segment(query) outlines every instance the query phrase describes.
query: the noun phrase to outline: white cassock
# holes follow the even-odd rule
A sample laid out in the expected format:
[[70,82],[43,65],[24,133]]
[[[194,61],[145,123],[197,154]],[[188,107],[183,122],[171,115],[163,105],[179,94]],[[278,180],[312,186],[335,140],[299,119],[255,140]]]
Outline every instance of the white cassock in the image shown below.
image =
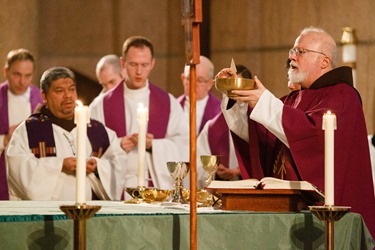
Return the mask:
[[[67,200],[72,201],[76,200],[76,177],[73,175],[68,175],[62,172],[64,158],[75,157],[77,140],[76,127],[70,132],[54,124],[52,125],[56,148],[56,157],[46,157],[38,158],[30,151],[25,121],[16,129],[8,146],[7,153],[7,158],[8,182],[10,195],[10,199],[15,200]],[[109,139],[110,145],[101,158],[91,157],[90,154],[92,152],[91,145],[88,138],[86,144],[87,159],[94,158],[97,163],[97,168],[100,180],[92,173],[86,177],[86,200],[92,200],[92,190],[95,190],[96,195],[101,199],[120,200],[123,189],[125,170],[123,163],[127,157],[125,152],[121,149],[120,144],[116,135],[112,130],[106,129]]]
[[[148,173],[151,176],[154,187],[165,189],[173,189],[174,181],[168,171],[166,162],[171,161],[189,161],[189,123],[184,114],[181,106],[176,99],[169,93],[170,103],[170,113],[167,131],[165,138],[157,139],[153,139],[152,144],[152,153],[146,152],[145,181],[146,187],[149,179]],[[127,88],[125,83],[124,85],[126,126],[127,135],[138,133],[137,112],[138,103],[143,103],[144,107],[149,107],[149,102],[150,90],[148,84],[143,88],[135,90]],[[138,151],[135,147],[132,151],[128,152],[127,162],[124,164],[127,170],[125,187],[137,187],[138,163]],[[94,105],[90,105],[90,111],[91,117],[105,123],[103,107],[103,98],[101,98]],[[186,186],[189,178],[185,178],[184,185]],[[130,197],[127,194],[126,199]]]
[[[208,135],[208,130],[209,126],[212,121],[213,120],[209,120],[205,125],[202,130],[197,139],[197,188],[200,189],[204,188],[206,186],[205,181],[208,177],[208,175],[203,168],[203,167],[200,160],[200,156],[203,155],[212,155],[211,149],[209,144]],[[231,135],[228,129],[229,139],[229,166],[227,166],[231,169],[235,169],[238,168],[238,163]]]

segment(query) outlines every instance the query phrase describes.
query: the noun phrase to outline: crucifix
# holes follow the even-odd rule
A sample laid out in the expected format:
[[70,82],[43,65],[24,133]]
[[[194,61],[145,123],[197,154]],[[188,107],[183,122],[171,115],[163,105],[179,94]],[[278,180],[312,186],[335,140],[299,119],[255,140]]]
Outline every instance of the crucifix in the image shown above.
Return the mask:
[[202,21],[202,4],[201,0],[181,0],[182,12],[182,25],[184,26],[185,44],[185,50],[186,64],[190,65],[190,89],[189,93],[190,103],[190,109],[189,113],[190,121],[189,120],[190,128],[190,249],[197,249],[197,201],[196,197],[197,191],[197,186],[196,182],[197,178],[196,161],[196,92],[196,64],[199,64],[200,52],[199,25]]

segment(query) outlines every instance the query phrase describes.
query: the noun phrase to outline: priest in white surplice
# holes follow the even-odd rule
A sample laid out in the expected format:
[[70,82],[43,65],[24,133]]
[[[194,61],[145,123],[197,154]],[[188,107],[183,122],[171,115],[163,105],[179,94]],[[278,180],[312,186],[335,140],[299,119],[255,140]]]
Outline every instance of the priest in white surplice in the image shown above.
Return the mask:
[[0,84],[0,200],[9,200],[9,195],[7,181],[5,157],[5,150],[10,140],[14,130],[18,125],[30,115],[37,105],[43,101],[40,91],[36,86],[32,85],[32,81],[34,73],[35,63],[34,57],[29,50],[21,49],[12,50],[8,53],[4,68],[4,74],[7,80]]
[[[74,120],[74,113],[77,97],[75,76],[68,68],[56,67],[48,70],[44,73],[41,79],[42,96],[46,105],[42,106],[39,113],[33,114],[16,129],[8,146],[7,153],[8,180],[10,199],[35,200],[76,200],[76,157],[77,129]],[[87,128],[87,137],[86,150],[87,154],[86,171],[86,200],[96,199],[113,200],[120,200],[123,190],[125,170],[123,163],[126,159],[126,153],[121,149],[119,140],[114,132],[96,120],[91,120]]]
[[137,107],[140,102],[149,109],[148,131],[146,137],[146,158],[145,185],[166,189],[172,189],[174,182],[167,169],[167,161],[189,161],[189,126],[188,121],[184,115],[181,106],[173,96],[148,81],[148,77],[155,64],[155,60],[153,54],[153,46],[147,38],[141,37],[131,37],[124,42],[121,63],[127,74],[127,78],[122,82],[108,92],[99,100],[94,105],[90,106],[92,117],[102,122],[108,127],[116,131],[118,137],[121,138],[121,146],[128,154],[128,160],[124,163],[127,169],[127,174],[125,183],[126,187],[134,187],[138,186],[137,178],[138,174],[138,155],[137,142],[138,138]]

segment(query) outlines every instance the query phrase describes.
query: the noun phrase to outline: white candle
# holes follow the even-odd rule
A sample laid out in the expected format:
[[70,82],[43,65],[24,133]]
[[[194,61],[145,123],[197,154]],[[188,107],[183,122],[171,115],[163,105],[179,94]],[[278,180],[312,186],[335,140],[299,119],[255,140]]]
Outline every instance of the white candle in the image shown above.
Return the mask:
[[138,186],[141,186],[139,187],[145,186],[144,181],[145,183],[145,168],[146,146],[146,137],[148,121],[148,108],[144,107],[143,103],[139,103],[138,106],[137,110],[138,132]]
[[334,131],[337,127],[336,118],[335,114],[334,114],[329,111],[323,115],[322,129],[324,130],[324,170],[325,168],[324,175],[325,203],[325,205],[330,206],[334,206]]
[[344,44],[342,48],[342,61],[345,63],[351,63],[356,62],[356,45],[354,44]]
[[76,204],[85,204],[86,188],[86,149],[87,129],[87,125],[90,121],[89,114],[89,110],[88,106],[84,106],[81,102],[77,100],[76,102],[78,106],[75,108],[74,117],[74,121],[77,126],[77,147],[76,145],[77,150],[76,173]]

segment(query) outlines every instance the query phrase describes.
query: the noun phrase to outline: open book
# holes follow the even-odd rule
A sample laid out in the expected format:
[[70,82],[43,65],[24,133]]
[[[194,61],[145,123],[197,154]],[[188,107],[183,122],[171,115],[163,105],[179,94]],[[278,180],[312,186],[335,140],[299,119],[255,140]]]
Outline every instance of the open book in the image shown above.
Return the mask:
[[291,181],[270,177],[266,177],[260,180],[254,179],[249,179],[234,181],[224,181],[216,180],[212,181],[210,185],[206,188],[211,189],[283,189],[296,190],[307,191],[315,193],[314,197],[319,197],[318,201],[324,199],[324,195],[317,187],[310,183],[306,181]]

